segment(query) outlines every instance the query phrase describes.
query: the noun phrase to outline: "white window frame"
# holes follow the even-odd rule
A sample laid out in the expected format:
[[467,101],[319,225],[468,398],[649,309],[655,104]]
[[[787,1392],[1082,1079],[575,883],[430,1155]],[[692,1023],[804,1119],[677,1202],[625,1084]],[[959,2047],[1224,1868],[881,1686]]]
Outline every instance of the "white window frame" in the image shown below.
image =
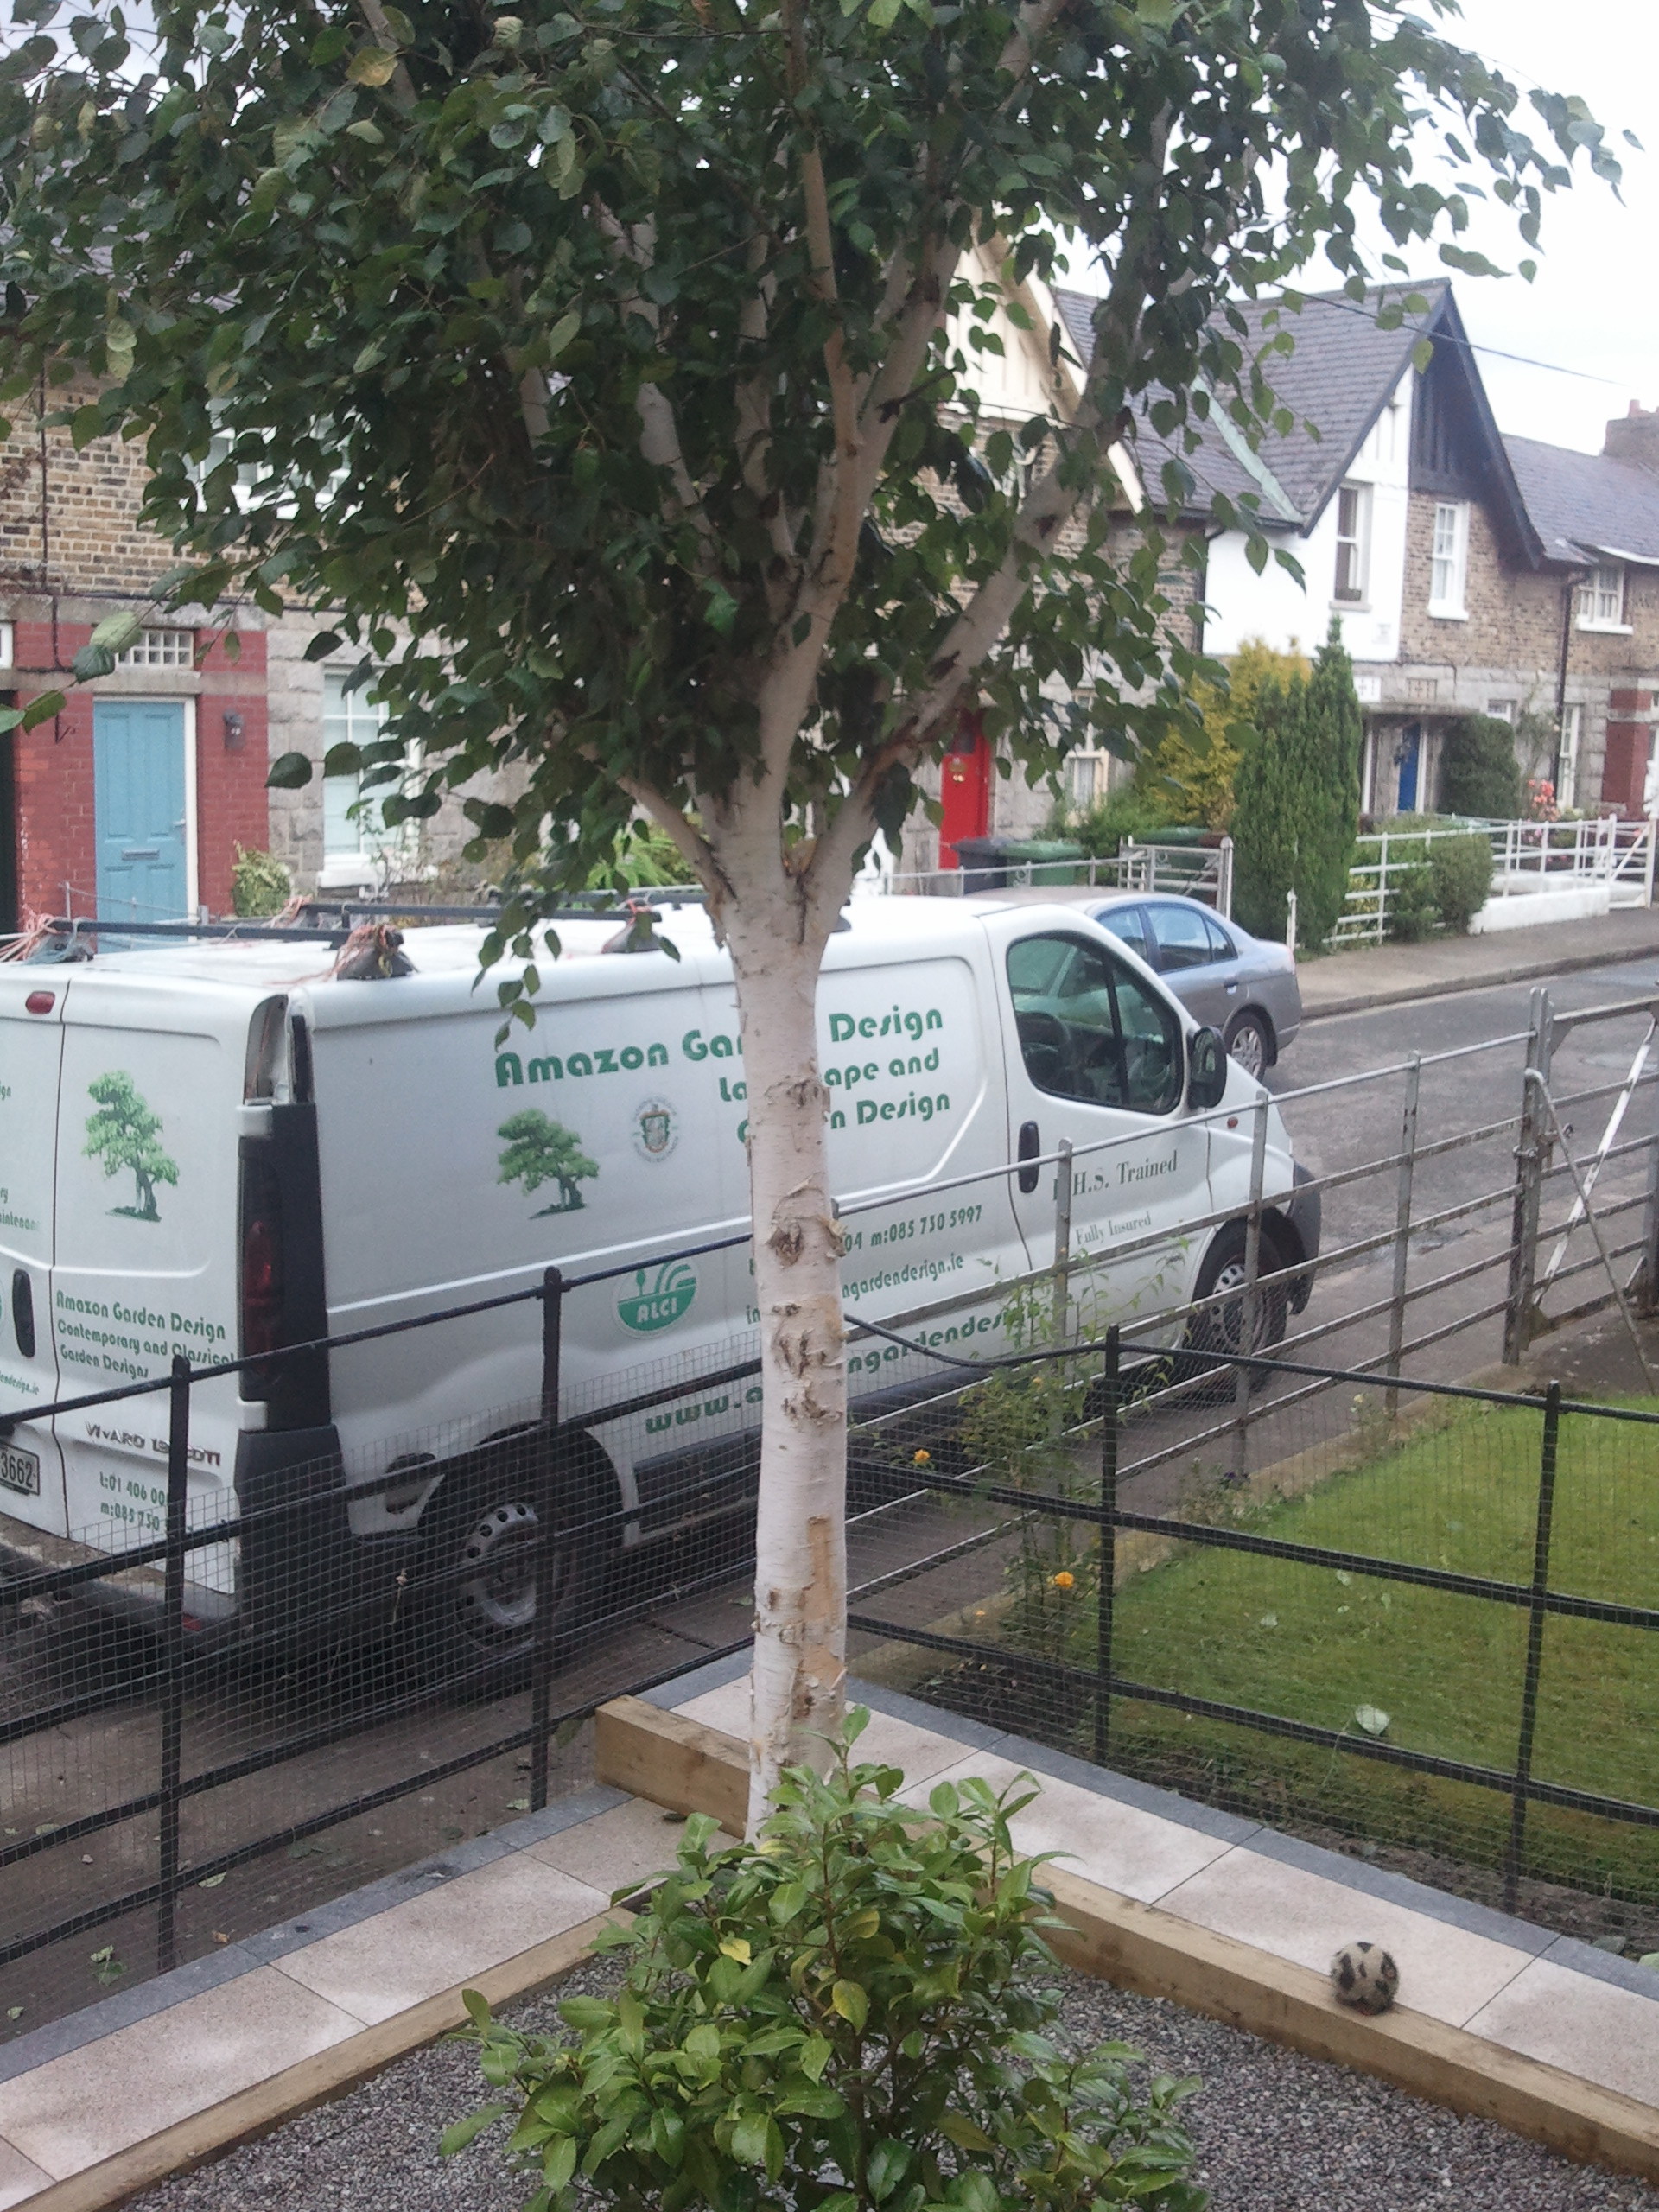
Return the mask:
[[1558,747],[1558,773],[1555,799],[1559,807],[1571,807],[1576,804],[1576,786],[1585,710],[1581,702],[1569,702],[1562,707]]
[[1101,802],[1107,795],[1110,755],[1095,749],[1077,749],[1066,755],[1065,762],[1065,779],[1067,799],[1072,806],[1084,811]]
[[1630,626],[1624,620],[1626,569],[1623,562],[1602,562],[1577,588],[1576,627],[1580,630],[1617,634],[1630,634]]
[[0,668],[10,670],[15,665],[15,628],[11,620],[0,620]]
[[115,667],[121,670],[195,670],[195,631],[175,626],[145,626],[134,644],[116,658]]
[[1488,718],[1502,721],[1513,728],[1516,725],[1519,704],[1515,698],[1489,698],[1486,703],[1485,712]]
[[[379,819],[378,801],[397,787],[376,784],[364,807],[360,773],[321,778],[323,855],[318,880],[320,887],[362,885],[385,874],[390,868],[411,863],[416,848],[416,824],[400,824],[388,830]],[[376,741],[385,725],[385,708],[365,696],[374,678],[348,690],[344,688],[346,670],[325,671],[322,725],[324,754],[340,741],[365,746]],[[355,839],[330,842],[330,813],[342,814]],[[345,810],[362,806],[356,814]]]
[[1460,500],[1438,500],[1434,506],[1430,552],[1430,570],[1427,613],[1434,619],[1467,620],[1466,603],[1470,502]]
[[[1338,488],[1335,505],[1336,546],[1332,587],[1332,604],[1343,609],[1363,609],[1369,605],[1369,562],[1370,548],[1371,486],[1363,483],[1344,483]],[[1353,589],[1346,594],[1343,591],[1344,555],[1351,548],[1350,577]],[[1345,532],[1343,527],[1343,505],[1347,499],[1353,501],[1352,528]]]

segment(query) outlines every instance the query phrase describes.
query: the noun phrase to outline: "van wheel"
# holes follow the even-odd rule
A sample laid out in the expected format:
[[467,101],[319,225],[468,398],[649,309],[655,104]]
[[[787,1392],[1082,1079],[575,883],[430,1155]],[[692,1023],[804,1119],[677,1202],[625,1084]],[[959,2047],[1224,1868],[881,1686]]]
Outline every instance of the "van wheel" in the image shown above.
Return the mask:
[[[529,1431],[492,1445],[450,1471],[425,1518],[417,1605],[412,1617],[422,1672],[433,1679],[518,1670],[527,1664],[535,1648],[539,1521],[537,1497],[544,1489],[543,1457],[550,1446],[543,1432]],[[575,1459],[554,1471],[552,1657],[556,1668],[567,1662],[582,1625],[598,1610],[601,1580],[613,1532],[583,1526],[602,1510],[595,1469]]]
[[[1190,1320],[1183,1341],[1183,1350],[1235,1363],[1250,1353],[1265,1353],[1284,1338],[1287,1320],[1287,1300],[1283,1281],[1275,1273],[1278,1255],[1265,1233],[1262,1237],[1255,1327],[1247,1344],[1246,1231],[1236,1224],[1224,1230],[1216,1239],[1202,1264],[1194,1293],[1195,1300],[1231,1291],[1237,1294]],[[1178,1370],[1209,1381],[1202,1396],[1219,1400],[1231,1394],[1232,1375],[1204,1361],[1178,1359]],[[1253,1393],[1265,1387],[1269,1371],[1252,1365],[1249,1370],[1249,1386]]]

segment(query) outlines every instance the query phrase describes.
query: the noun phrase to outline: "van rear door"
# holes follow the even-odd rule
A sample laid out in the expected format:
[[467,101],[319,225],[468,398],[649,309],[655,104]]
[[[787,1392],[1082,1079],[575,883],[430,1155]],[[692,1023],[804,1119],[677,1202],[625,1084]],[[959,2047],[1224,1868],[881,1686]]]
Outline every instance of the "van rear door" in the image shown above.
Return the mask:
[[[50,1314],[65,1397],[166,1375],[175,1353],[199,1367],[233,1355],[237,1348],[236,1279],[237,1143],[249,1014],[245,994],[218,994],[94,966],[76,978],[64,1043],[59,1117],[57,1226]],[[154,1395],[59,1417],[69,1536],[110,1550],[150,1540],[164,1532],[168,1446],[167,1400]],[[193,1512],[207,1511],[232,1473],[234,1386],[223,1381],[193,1392],[189,1456]],[[192,1577],[218,1570],[205,1553],[193,1557]]]
[[[8,1413],[50,1402],[60,1395],[60,1378],[49,1300],[54,1247],[57,1119],[64,1040],[63,1011],[73,971],[63,968],[8,963],[0,966],[0,1409]],[[49,1422],[37,1427],[25,1423],[0,1445],[0,1514],[60,1535],[66,1531],[62,1459]]]

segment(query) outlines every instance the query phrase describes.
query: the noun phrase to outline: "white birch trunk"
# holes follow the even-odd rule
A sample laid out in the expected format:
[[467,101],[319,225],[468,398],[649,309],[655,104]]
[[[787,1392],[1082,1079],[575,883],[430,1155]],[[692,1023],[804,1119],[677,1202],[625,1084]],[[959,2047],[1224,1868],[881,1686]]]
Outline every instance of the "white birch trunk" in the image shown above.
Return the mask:
[[816,995],[825,936],[779,863],[773,842],[769,892],[747,881],[721,916],[735,976],[742,1032],[764,1404],[757,1529],[748,1825],[751,1834],[766,1815],[782,1769],[793,1763],[824,1768],[842,1715],[846,1642],[845,1465],[846,1388],[839,1264],[841,1237],[832,1211],[826,1147],[827,1093],[817,1062]]

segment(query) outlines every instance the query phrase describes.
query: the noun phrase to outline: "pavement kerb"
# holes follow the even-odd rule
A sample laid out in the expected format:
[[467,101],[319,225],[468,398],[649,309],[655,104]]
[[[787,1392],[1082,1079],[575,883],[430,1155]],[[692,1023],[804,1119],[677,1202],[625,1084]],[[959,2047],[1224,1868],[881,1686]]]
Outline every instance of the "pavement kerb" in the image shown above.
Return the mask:
[[1642,949],[1624,950],[1602,948],[1595,951],[1508,966],[1501,971],[1426,980],[1415,985],[1382,988],[1371,993],[1357,993],[1322,1004],[1303,1002],[1302,1024],[1338,1016],[1581,972],[1642,957]]
[[130,2145],[112,2157],[19,2201],[27,2212],[104,2212],[149,2186],[207,2162],[238,2144],[255,2139],[315,2106],[336,2099],[406,2054],[466,2024],[463,1989],[476,1989],[495,2006],[537,1993],[581,1964],[602,1927],[632,1917],[615,1910],[577,1924],[488,1969]]

